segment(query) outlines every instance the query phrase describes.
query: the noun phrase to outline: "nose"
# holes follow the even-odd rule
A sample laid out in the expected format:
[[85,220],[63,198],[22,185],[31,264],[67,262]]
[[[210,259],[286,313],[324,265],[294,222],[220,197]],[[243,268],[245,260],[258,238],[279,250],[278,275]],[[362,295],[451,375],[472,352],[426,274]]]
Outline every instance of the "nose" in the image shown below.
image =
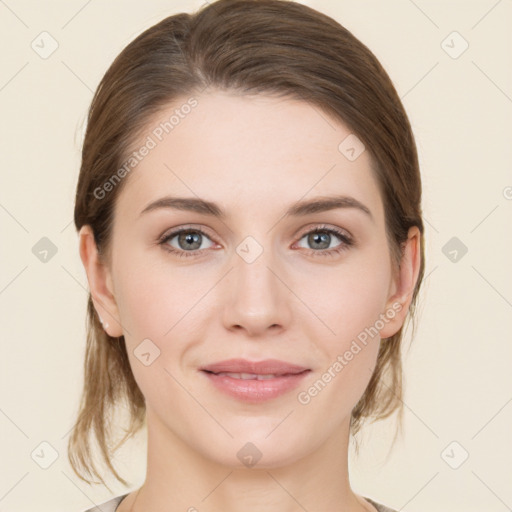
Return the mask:
[[224,326],[230,331],[243,330],[249,337],[267,336],[271,333],[278,333],[287,327],[291,318],[290,301],[293,295],[286,285],[286,277],[269,249],[265,249],[254,261],[245,258],[243,252],[233,254],[233,268],[224,281],[224,291],[227,298],[224,304],[223,313]]

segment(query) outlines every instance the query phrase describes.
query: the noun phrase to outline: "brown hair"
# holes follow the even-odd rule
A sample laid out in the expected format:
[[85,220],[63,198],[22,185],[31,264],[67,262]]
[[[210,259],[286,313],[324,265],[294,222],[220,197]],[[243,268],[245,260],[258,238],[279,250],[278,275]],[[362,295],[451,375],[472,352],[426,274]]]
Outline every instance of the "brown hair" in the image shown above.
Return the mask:
[[[122,180],[103,198],[97,193],[126,159],[138,138],[154,115],[179,97],[196,94],[208,87],[245,94],[273,94],[306,101],[344,123],[362,141],[369,152],[384,203],[388,241],[395,263],[399,264],[403,246],[411,226],[417,226],[421,233],[421,268],[407,319],[413,318],[417,296],[424,272],[424,245],[421,206],[421,183],[416,146],[410,124],[399,97],[388,75],[370,50],[335,20],[309,7],[288,0],[219,0],[192,14],[182,13],[170,16],[143,32],[118,55],[101,80],[89,110],[76,195],[74,218],[76,229],[90,224],[101,257],[109,264],[114,205],[128,178]],[[112,338],[102,329],[89,294],[87,313],[87,337],[84,370],[84,386],[77,420],[69,440],[68,457],[74,471],[84,482],[93,483],[87,476],[96,476],[106,485],[94,462],[89,437],[94,434],[104,463],[118,480],[127,485],[112,465],[111,459],[116,449],[145,424],[145,400],[134,379],[127,355],[124,337]],[[402,408],[401,345],[404,326],[394,335],[381,344],[376,367],[365,392],[352,411],[351,432],[355,434],[365,419],[381,419]],[[124,401],[131,421],[126,434],[116,446],[112,446],[113,412]]]

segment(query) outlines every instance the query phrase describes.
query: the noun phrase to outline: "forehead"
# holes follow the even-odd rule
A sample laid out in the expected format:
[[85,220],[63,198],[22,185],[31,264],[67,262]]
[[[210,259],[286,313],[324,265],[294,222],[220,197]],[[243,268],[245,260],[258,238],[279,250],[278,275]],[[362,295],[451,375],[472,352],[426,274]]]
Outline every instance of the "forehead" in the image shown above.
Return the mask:
[[347,194],[373,204],[372,210],[377,214],[382,205],[371,166],[371,158],[368,151],[364,151],[354,160],[346,157],[344,141],[351,141],[354,136],[348,127],[311,104],[294,99],[273,97],[266,95],[249,96],[216,91],[191,97],[182,97],[163,109],[151,119],[133,147],[139,154],[136,166],[127,174],[125,187],[116,204],[116,217],[135,220],[148,203],[167,194],[202,198],[230,206],[248,208],[252,205],[261,211],[262,199],[269,209],[271,205],[282,206],[310,196],[337,193]]

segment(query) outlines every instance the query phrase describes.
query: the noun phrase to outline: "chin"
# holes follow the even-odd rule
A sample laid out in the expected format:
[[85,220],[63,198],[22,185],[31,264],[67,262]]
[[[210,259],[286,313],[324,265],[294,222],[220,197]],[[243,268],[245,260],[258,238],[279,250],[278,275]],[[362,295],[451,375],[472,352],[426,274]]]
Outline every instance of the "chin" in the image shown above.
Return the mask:
[[211,451],[211,445],[204,455],[213,462],[234,469],[273,469],[285,466],[293,463],[306,454],[308,448],[297,439],[290,438],[289,431],[284,431],[278,436],[276,431],[267,437],[269,431],[265,430],[248,431],[243,435],[221,442],[212,441],[216,446],[215,452]]

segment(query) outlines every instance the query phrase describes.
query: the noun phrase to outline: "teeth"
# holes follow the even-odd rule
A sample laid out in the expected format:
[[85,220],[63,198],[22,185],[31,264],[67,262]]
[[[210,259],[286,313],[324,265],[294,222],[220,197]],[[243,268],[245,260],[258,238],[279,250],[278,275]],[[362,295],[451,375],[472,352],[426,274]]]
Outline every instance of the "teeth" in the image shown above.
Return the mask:
[[257,374],[241,373],[221,372],[216,375],[225,375],[236,379],[247,380],[266,380],[276,378],[276,374]]

